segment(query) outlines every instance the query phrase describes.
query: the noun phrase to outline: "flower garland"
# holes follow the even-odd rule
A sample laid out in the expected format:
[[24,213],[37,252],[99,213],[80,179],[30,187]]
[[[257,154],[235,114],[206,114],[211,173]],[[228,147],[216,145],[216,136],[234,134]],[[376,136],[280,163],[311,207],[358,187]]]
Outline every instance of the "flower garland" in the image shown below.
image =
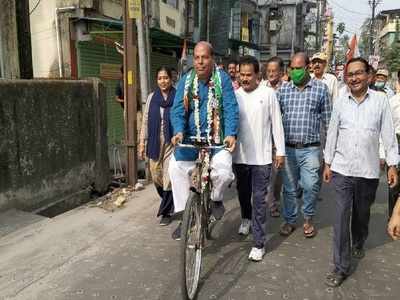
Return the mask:
[[[221,144],[221,135],[222,135],[220,123],[221,117],[222,82],[220,72],[215,68],[208,84],[207,116],[207,122],[206,135],[207,143],[211,145],[213,142],[217,144]],[[184,90],[184,106],[187,113],[189,109],[190,100],[192,100],[194,105],[194,119],[196,130],[196,139],[199,143],[201,139],[200,104],[199,87],[199,79],[194,69],[186,78]]]

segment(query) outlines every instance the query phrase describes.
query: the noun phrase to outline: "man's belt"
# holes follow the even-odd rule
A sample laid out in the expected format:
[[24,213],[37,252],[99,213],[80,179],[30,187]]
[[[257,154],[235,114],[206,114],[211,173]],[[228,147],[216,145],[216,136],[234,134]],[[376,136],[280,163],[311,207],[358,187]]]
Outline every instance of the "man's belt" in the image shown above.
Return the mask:
[[285,143],[286,147],[294,148],[297,149],[301,149],[311,147],[319,147],[321,145],[320,142],[315,142],[313,143],[309,143],[305,144],[301,143]]

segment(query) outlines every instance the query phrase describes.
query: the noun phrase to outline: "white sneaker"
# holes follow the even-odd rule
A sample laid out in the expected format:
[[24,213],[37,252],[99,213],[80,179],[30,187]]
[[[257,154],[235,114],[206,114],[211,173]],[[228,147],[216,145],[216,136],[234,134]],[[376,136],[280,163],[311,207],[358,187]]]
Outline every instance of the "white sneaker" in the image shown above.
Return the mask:
[[265,249],[263,248],[260,249],[260,248],[253,247],[251,250],[251,251],[248,258],[250,260],[255,261],[257,262],[262,260],[264,255],[265,255]]
[[250,231],[251,224],[251,220],[249,219],[242,219],[242,221],[239,228],[238,233],[238,234],[243,235],[248,235]]

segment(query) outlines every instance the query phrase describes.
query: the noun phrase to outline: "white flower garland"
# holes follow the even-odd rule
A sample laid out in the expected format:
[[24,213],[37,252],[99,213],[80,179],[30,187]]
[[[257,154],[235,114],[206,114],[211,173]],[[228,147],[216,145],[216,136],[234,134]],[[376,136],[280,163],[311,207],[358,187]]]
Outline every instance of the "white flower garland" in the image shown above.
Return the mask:
[[[220,130],[220,116],[218,111],[219,109],[219,101],[216,96],[215,87],[217,83],[213,81],[213,75],[210,80],[208,92],[207,111],[207,129],[206,127],[207,142],[211,145],[213,140],[212,131],[212,127],[214,119],[214,112],[216,112],[216,121],[214,133],[214,142],[217,144],[221,143]],[[194,106],[194,119],[196,130],[196,139],[199,143],[201,140],[201,133],[200,110],[199,81],[197,74],[193,78],[193,90],[192,90]],[[184,93],[184,101],[189,101],[189,91],[191,84],[191,79],[194,74],[188,74],[185,82]],[[221,82],[220,72],[217,70],[215,70],[217,76],[218,84],[222,83]],[[195,72],[194,70],[191,72]]]

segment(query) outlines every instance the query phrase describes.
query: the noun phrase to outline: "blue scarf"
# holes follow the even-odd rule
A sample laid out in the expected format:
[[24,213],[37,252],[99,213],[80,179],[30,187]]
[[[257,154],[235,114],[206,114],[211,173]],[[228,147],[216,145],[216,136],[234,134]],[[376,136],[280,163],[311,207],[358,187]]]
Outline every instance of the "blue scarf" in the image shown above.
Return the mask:
[[156,89],[151,99],[148,116],[148,136],[147,151],[146,156],[153,160],[158,160],[160,152],[160,138],[161,122],[160,107],[164,108],[163,116],[164,126],[163,131],[165,144],[169,144],[171,142],[172,134],[172,127],[170,121],[170,108],[172,107],[176,92],[175,88],[171,87],[167,99],[165,100],[159,88]]

